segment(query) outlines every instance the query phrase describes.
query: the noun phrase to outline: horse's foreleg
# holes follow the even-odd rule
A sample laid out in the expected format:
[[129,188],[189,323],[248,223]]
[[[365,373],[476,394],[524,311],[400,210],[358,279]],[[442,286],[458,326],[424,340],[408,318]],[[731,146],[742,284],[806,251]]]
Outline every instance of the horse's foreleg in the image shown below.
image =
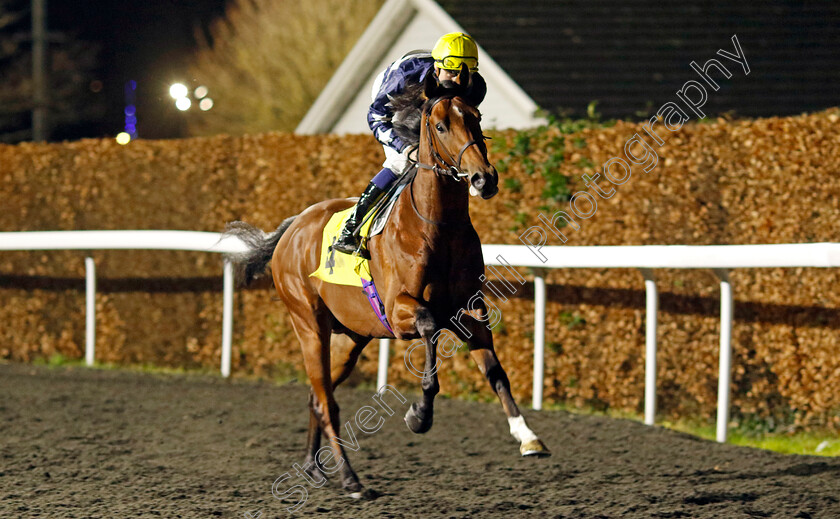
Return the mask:
[[395,321],[394,330],[399,333],[412,327],[419,333],[425,344],[425,366],[421,380],[421,386],[423,393],[423,397],[421,401],[412,404],[405,415],[405,421],[410,430],[415,433],[421,434],[429,431],[433,424],[433,407],[435,397],[440,388],[437,373],[437,359],[436,344],[433,339],[436,329],[436,324],[430,311],[414,299],[406,295],[401,295],[396,298],[394,315],[399,316]]
[[486,325],[486,309],[483,304],[474,312],[478,317],[468,314],[463,323],[472,335],[467,341],[471,356],[487,379],[491,387],[498,397],[508,418],[511,434],[520,444],[520,451],[523,456],[547,456],[551,453],[538,437],[527,425],[511,393],[509,380],[496,355],[493,344],[492,334]]

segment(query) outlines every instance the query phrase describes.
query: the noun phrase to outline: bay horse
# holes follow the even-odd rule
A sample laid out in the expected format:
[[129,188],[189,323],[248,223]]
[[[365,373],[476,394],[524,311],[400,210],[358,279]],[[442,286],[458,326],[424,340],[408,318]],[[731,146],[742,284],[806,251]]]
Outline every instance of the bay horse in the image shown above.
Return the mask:
[[[479,239],[468,213],[469,192],[487,200],[498,192],[498,174],[488,160],[478,110],[468,102],[463,87],[443,88],[430,72],[422,87],[425,101],[421,108],[417,172],[410,185],[401,192],[383,232],[368,240],[371,273],[380,293],[392,335],[371,309],[366,294],[358,287],[330,284],[309,275],[319,267],[323,230],[332,215],[353,205],[353,199],[333,199],[320,202],[285,220],[274,232],[266,233],[244,222],[230,222],[225,233],[240,237],[250,251],[230,257],[245,285],[269,266],[278,296],[285,304],[303,352],[305,370],[310,381],[310,420],[304,469],[319,482],[326,473],[340,472],[342,486],[354,498],[362,497],[362,485],[347,460],[340,436],[339,408],[334,397],[334,389],[349,376],[363,348],[374,338],[422,339],[425,344],[425,368],[421,382],[422,400],[410,406],[404,420],[413,433],[426,433],[432,426],[434,397],[439,391],[437,364],[438,333],[480,289],[485,267]],[[471,311],[461,315],[457,337],[467,343],[471,355],[497,395],[508,418],[511,433],[520,443],[520,454],[543,456],[551,454],[526,424],[510,392],[510,383],[495,353],[485,303],[482,299],[470,304]],[[322,433],[328,439],[333,467],[327,471],[318,455]],[[348,348],[330,347],[331,333],[348,335]],[[464,68],[458,82],[464,86],[467,81]]]

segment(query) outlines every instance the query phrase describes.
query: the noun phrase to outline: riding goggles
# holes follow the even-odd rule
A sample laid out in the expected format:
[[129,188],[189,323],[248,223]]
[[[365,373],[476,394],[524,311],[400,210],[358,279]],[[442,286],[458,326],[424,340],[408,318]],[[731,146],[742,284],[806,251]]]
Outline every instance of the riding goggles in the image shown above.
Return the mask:
[[456,71],[460,70],[462,64],[466,64],[470,72],[476,72],[478,67],[478,61],[476,57],[462,56],[447,56],[443,58],[435,61],[439,67],[443,69]]

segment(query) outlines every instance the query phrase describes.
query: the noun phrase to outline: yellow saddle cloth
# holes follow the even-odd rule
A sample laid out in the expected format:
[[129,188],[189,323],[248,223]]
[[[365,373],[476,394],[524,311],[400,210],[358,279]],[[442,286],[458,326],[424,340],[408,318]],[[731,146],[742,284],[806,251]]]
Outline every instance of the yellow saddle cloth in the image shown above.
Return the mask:
[[[318,278],[329,283],[362,287],[361,277],[363,277],[369,281],[373,278],[370,273],[369,261],[359,255],[351,255],[333,250],[330,247],[335,241],[343,228],[347,219],[355,208],[354,206],[345,210],[335,213],[324,228],[319,266],[310,276]],[[360,236],[367,238],[374,218],[368,218],[360,230]]]

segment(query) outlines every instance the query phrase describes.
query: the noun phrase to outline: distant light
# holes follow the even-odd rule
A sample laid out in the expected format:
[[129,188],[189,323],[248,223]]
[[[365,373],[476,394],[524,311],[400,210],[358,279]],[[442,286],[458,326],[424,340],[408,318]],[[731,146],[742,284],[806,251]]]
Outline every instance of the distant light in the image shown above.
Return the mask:
[[185,111],[189,109],[191,105],[191,102],[189,98],[185,97],[181,97],[176,100],[175,104],[177,109],[183,111]]
[[203,98],[199,103],[199,107],[202,111],[206,111],[211,109],[212,108],[214,104],[212,99],[210,98]]
[[94,80],[90,82],[89,87],[92,93],[98,93],[102,91],[103,87],[103,85],[102,81],[98,80]]
[[198,99],[204,98],[208,93],[208,88],[204,86],[198,86],[194,91],[194,96]]
[[125,107],[124,112],[126,116],[134,116],[136,113],[136,108],[134,105],[130,104]]
[[130,90],[136,90],[137,83],[133,80],[129,80],[127,84]]
[[175,83],[170,86],[169,93],[171,97],[177,100],[183,98],[185,98],[188,94],[188,90],[186,86],[180,83]]
[[129,143],[131,139],[131,137],[129,133],[124,132],[120,132],[116,137],[116,142],[121,145],[125,145]]

